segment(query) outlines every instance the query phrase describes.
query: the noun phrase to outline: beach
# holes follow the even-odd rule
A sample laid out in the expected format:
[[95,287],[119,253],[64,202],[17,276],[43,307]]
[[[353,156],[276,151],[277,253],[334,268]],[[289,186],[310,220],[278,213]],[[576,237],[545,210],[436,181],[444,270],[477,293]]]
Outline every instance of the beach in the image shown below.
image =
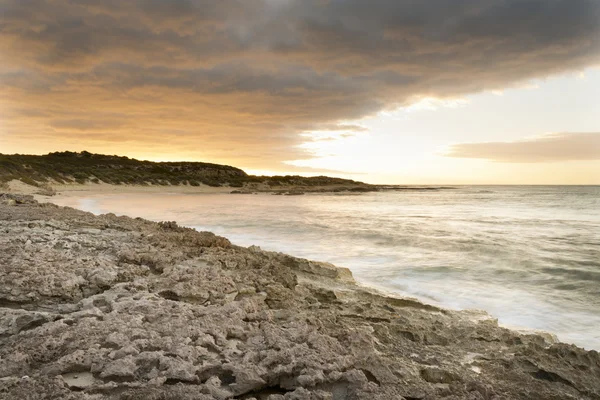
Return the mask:
[[77,196],[83,193],[91,195],[97,195],[115,193],[162,193],[169,192],[198,194],[205,193],[230,193],[235,189],[228,187],[213,187],[206,185],[193,186],[189,185],[163,186],[165,185],[119,185],[102,183],[66,184],[53,183],[48,186],[49,190],[49,194],[40,194],[45,192],[39,187],[29,185],[17,180],[13,180],[6,183],[4,191],[11,193],[34,195],[38,199],[43,200],[47,200],[57,193],[63,196]]

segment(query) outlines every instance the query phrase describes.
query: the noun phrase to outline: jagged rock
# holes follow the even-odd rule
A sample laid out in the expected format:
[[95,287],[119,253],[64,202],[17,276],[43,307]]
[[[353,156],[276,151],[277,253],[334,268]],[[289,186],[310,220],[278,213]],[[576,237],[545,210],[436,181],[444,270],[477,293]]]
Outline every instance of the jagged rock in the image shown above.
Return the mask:
[[137,365],[133,356],[126,356],[126,357],[118,359],[114,361],[107,363],[102,369],[100,373],[100,377],[118,381],[123,380],[132,380],[137,369]]
[[427,367],[422,369],[421,369],[420,373],[424,380],[431,383],[437,383],[448,384],[460,379],[456,374],[441,368],[435,367]]
[[0,204],[11,206],[25,204],[32,204],[36,203],[32,195],[27,195],[11,193],[0,193]]
[[178,226],[172,222],[160,224],[111,215],[96,215],[0,195],[0,340],[0,398],[9,400],[57,398],[66,399],[303,399],[600,399],[600,356],[595,352],[556,342],[550,336],[515,332],[499,327],[496,321],[481,313],[448,311],[407,298],[390,297],[354,284],[350,271],[328,264],[299,259],[282,254],[232,246],[228,239]]

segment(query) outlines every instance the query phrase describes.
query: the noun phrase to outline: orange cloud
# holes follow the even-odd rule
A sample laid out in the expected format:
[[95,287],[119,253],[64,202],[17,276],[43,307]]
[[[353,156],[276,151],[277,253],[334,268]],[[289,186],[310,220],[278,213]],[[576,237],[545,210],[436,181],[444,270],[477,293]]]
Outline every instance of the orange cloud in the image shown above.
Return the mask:
[[533,78],[581,68],[600,63],[600,3],[586,0],[492,0],[484,2],[469,0],[415,2],[407,0],[340,1],[302,0],[223,0],[212,2],[197,0],[51,0],[4,0],[0,6],[3,21],[0,30],[0,101],[3,142],[24,152],[44,139],[46,151],[65,149],[65,145],[102,151],[105,147],[126,153],[159,152],[233,163],[248,168],[273,168],[285,161],[312,157],[310,153],[298,146],[308,139],[298,134],[310,130],[361,130],[337,126],[425,96],[446,97],[503,87]]

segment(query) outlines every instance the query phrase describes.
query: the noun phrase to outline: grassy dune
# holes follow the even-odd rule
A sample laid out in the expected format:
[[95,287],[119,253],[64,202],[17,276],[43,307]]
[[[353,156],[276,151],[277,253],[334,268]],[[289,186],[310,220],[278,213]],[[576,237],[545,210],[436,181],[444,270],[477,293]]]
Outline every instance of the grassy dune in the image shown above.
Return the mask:
[[338,178],[325,177],[275,176],[270,177],[249,175],[241,169],[230,166],[200,162],[158,162],[142,161],[122,156],[95,154],[84,151],[79,153],[73,152],[57,152],[44,155],[0,155],[0,183],[17,179],[32,186],[40,186],[50,183],[66,184],[73,183],[96,183],[142,185],[188,185],[195,186],[206,185],[214,187],[223,186],[241,188],[251,184],[265,184],[271,187],[284,186],[306,186],[310,187],[336,185],[366,185],[359,182]]

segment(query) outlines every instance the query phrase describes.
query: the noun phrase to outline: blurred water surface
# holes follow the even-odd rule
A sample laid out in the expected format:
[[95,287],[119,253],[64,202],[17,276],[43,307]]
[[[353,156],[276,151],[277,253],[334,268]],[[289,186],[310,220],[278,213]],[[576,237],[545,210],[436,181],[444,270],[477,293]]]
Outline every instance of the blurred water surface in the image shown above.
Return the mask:
[[299,196],[205,194],[89,194],[58,196],[52,202],[97,213],[110,212],[159,221],[168,220],[228,237],[233,243],[244,246],[257,245],[266,250],[280,251],[301,257],[330,262],[350,268],[359,282],[455,309],[475,308],[486,310],[506,326],[545,330],[557,334],[560,340],[575,343],[588,349],[600,349],[600,186],[470,186],[445,190],[409,191],[359,194],[311,194]]

